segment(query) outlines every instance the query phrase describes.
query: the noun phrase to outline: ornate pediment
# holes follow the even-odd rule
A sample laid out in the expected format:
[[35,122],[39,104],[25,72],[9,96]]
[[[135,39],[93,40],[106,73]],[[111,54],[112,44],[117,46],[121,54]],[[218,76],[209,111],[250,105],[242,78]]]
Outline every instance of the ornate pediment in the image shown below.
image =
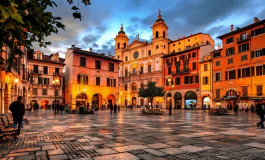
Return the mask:
[[129,48],[133,48],[144,45],[147,43],[142,41],[136,40],[135,40],[127,47]]

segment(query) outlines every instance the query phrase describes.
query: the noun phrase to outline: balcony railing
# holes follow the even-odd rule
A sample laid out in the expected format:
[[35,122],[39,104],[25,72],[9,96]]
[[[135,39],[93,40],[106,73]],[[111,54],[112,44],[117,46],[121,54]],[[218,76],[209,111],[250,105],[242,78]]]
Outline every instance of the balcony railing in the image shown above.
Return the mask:
[[62,76],[62,73],[58,72],[53,72],[53,76]]
[[247,41],[251,38],[250,34],[246,35],[248,36],[241,37],[236,39],[237,44],[238,43],[241,43]]
[[183,74],[185,74],[190,73],[190,69],[183,69],[181,70],[177,70],[174,74],[172,71],[172,75]]
[[183,59],[183,61],[182,59],[183,63],[189,63],[189,59]]
[[40,70],[33,70],[35,69],[29,71],[31,72],[29,73],[34,74],[42,74],[42,71]]

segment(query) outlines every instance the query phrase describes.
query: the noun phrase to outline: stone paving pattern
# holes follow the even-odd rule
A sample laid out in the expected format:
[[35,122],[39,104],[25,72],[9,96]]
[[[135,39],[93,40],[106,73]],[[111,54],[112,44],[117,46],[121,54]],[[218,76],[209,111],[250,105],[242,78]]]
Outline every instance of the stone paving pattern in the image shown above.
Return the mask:
[[123,110],[116,115],[110,115],[108,110],[104,110],[92,115],[67,114],[55,115],[50,111],[42,111],[27,113],[25,117],[29,119],[30,123],[24,126],[23,132],[15,142],[10,138],[4,139],[0,141],[0,160],[8,159],[29,160],[33,159],[44,160],[48,159],[53,160],[69,159],[100,160],[116,160],[120,159],[131,160],[197,160],[225,160],[229,159],[240,160],[265,160],[265,130],[256,128],[257,116],[243,113],[236,115],[223,116],[207,115],[202,111],[189,111],[179,110],[173,111],[173,116],[165,115],[142,115],[140,110],[127,111]]

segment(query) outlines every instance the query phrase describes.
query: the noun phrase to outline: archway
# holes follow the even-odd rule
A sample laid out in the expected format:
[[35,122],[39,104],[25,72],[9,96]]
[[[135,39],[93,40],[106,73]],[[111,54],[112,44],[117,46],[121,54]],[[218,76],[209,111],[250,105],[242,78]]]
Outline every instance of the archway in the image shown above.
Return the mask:
[[48,109],[48,100],[42,100],[41,103],[41,109]]
[[136,97],[132,97],[132,103],[130,104],[135,105],[136,105]]
[[166,108],[170,108],[171,105],[172,107],[172,94],[171,93],[167,93],[166,96]]
[[[111,94],[107,96],[107,103],[110,104],[110,103],[115,104],[115,99],[114,95]],[[101,106],[100,105],[100,107],[101,107]]]
[[227,107],[228,105],[231,110],[231,106],[235,104],[237,102],[238,98],[238,94],[236,90],[231,89],[226,92],[226,97],[225,95],[224,100],[228,101],[227,102]]
[[188,91],[187,93],[186,91],[185,98],[185,108],[196,108],[197,102],[197,94],[193,91]]
[[92,98],[92,107],[97,108],[102,105],[102,96],[99,94],[94,94]]
[[176,92],[174,96],[175,103],[175,107],[173,108],[177,108],[180,109],[182,104],[182,96],[180,92]]
[[78,106],[85,105],[87,100],[87,97],[85,93],[79,93],[76,97],[76,106]]
[[202,101],[203,105],[203,109],[208,109],[210,106],[210,97],[206,96],[204,97],[203,97]]

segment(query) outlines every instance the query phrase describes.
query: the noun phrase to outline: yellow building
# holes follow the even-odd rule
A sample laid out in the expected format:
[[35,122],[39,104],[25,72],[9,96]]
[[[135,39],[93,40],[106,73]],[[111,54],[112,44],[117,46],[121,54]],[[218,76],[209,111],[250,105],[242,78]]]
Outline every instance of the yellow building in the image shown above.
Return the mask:
[[205,56],[203,61],[200,62],[200,89],[202,101],[202,107],[205,108],[213,107],[212,104],[212,65],[211,56],[209,55],[210,56]]

